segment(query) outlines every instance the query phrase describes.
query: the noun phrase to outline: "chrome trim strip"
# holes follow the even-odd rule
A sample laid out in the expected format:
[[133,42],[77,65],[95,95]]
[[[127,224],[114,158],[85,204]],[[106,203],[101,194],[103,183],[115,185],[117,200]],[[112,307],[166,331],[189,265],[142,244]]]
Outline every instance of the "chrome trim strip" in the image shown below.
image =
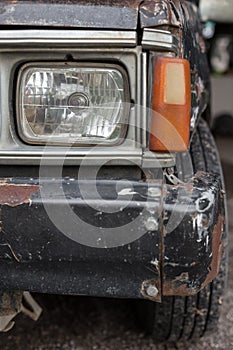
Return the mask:
[[50,46],[67,46],[72,47],[77,45],[82,46],[88,47],[93,46],[106,46],[117,47],[121,46],[134,47],[137,45],[137,35],[135,31],[110,31],[102,30],[98,31],[90,30],[2,30],[0,33],[0,47],[9,46],[32,46],[36,47],[40,46],[43,47],[47,45]]
[[163,30],[145,28],[143,31],[142,44],[143,49],[147,49],[154,50],[163,49],[176,52],[177,54],[179,51],[179,41],[171,32]]
[[[105,164],[110,165],[126,165],[130,166],[134,165],[141,166],[142,156],[142,151],[135,152],[128,152],[128,154],[121,152],[117,154],[110,155],[109,153],[104,155],[100,154],[93,154],[89,157],[88,154],[82,155],[69,153],[69,155],[63,154],[54,154],[54,153],[43,155],[43,162],[48,161],[50,165],[59,165],[61,164],[73,166],[78,166],[84,163],[85,161],[85,165],[101,165]],[[38,152],[35,154],[29,154],[29,152],[20,152],[14,153],[14,155],[12,151],[8,152],[1,152],[0,159],[0,165],[40,165],[42,157]]]
[[142,162],[142,167],[143,169],[150,168],[157,168],[155,167],[162,168],[171,167],[175,166],[176,162],[176,154],[174,153],[168,153],[152,152],[148,150],[144,152]]

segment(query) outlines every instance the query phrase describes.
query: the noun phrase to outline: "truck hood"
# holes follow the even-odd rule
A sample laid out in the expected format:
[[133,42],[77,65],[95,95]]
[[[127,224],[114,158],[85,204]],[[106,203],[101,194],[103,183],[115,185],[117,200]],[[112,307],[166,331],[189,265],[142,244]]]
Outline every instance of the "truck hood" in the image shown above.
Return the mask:
[[91,0],[87,1],[79,0],[17,0],[2,0],[0,6],[0,26],[32,26],[36,27],[40,26],[47,27],[64,27],[87,28],[134,30],[137,28],[138,18],[138,13],[141,0],[119,0],[115,1],[107,0]]
[[148,27],[152,27],[160,25],[169,25],[181,27],[183,22],[183,14],[182,7],[187,3],[179,0],[86,0],[13,0],[2,0],[0,3],[0,26],[8,26],[53,27],[93,29],[130,30],[136,30],[139,25],[141,28]]

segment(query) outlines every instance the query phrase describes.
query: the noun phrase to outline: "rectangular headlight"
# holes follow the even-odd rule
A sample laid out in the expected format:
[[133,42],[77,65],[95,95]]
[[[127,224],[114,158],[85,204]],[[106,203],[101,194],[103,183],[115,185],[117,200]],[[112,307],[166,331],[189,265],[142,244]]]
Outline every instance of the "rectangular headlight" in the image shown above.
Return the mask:
[[129,98],[129,86],[127,76],[124,70],[119,65],[72,63],[34,63],[25,65],[20,69],[17,90],[17,116],[18,128],[20,136],[26,143],[35,144],[66,144],[83,145],[104,143],[105,144],[118,144],[125,136],[129,114],[130,99]]

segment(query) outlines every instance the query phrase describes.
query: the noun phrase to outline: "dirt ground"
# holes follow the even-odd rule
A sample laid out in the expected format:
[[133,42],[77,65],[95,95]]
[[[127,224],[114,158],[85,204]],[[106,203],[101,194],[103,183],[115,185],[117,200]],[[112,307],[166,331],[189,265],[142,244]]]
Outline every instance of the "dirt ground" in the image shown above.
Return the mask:
[[164,344],[154,345],[151,339],[140,332],[136,324],[131,302],[127,301],[109,300],[84,298],[80,297],[70,297],[39,295],[35,296],[43,308],[43,315],[36,324],[24,316],[19,316],[15,327],[11,332],[0,335],[0,350],[112,350],[116,349],[123,350],[204,350],[229,350],[233,349],[233,219],[231,214],[233,211],[233,158],[229,157],[229,153],[232,157],[233,140],[219,140],[220,151],[222,156],[228,194],[228,204],[230,223],[230,232],[229,275],[228,287],[223,305],[222,314],[218,332],[211,336],[194,343]]

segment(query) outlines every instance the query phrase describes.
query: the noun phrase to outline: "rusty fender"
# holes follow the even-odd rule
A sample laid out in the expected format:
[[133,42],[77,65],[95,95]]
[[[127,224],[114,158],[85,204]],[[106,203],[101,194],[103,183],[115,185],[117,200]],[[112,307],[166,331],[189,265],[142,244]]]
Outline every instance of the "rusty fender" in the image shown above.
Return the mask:
[[[163,296],[188,296],[196,294],[215,278],[219,271],[222,253],[222,239],[224,220],[224,215],[223,194],[219,177],[202,172],[198,172],[190,183],[186,184],[172,185],[166,185],[164,197],[163,229],[162,234],[161,254],[162,258],[160,262],[161,273],[162,279],[160,285]],[[143,283],[142,288],[142,292],[143,296],[152,300],[158,301],[162,298],[159,294],[154,297],[148,296],[146,290],[151,286],[157,288],[157,281],[150,280]]]

